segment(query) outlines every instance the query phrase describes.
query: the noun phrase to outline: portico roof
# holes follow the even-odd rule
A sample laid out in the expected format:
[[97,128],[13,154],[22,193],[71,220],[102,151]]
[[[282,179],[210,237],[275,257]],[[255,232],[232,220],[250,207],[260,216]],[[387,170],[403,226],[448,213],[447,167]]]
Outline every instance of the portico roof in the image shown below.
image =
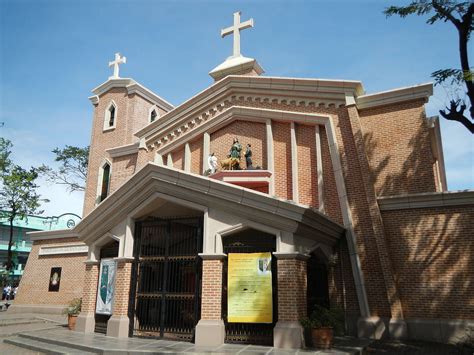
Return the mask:
[[330,245],[334,244],[345,232],[344,227],[333,221],[326,216],[306,206],[270,196],[259,192],[172,168],[159,165],[150,162],[108,197],[79,223],[74,229],[80,239],[88,244],[101,237],[116,225],[128,217],[131,212],[135,210],[155,195],[157,199],[164,198],[177,199],[208,208],[215,208],[245,219],[262,224]]

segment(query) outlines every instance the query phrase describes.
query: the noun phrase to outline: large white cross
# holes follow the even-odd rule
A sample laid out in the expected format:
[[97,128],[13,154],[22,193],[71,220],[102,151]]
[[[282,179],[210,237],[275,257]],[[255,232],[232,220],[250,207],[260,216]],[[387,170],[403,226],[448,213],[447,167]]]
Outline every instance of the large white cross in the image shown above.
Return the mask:
[[240,22],[240,18],[241,12],[234,12],[234,25],[227,28],[221,30],[221,36],[222,38],[230,34],[234,34],[233,43],[233,57],[237,57],[241,55],[240,50],[240,31],[248,28],[252,28],[254,25],[254,21],[255,20],[251,19],[242,23]]
[[112,67],[113,65],[114,69],[113,76],[109,77],[109,79],[115,79],[119,78],[119,65],[123,63],[124,65],[126,62],[126,57],[122,57],[121,58],[120,53],[115,53],[115,60],[111,62],[109,62],[109,67]]

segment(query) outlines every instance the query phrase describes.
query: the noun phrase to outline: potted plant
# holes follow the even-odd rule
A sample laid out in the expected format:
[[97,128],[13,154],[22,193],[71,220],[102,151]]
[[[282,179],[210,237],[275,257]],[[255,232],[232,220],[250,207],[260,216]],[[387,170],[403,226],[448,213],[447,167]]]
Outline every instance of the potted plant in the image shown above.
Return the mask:
[[313,346],[317,348],[328,349],[332,348],[334,340],[334,334],[341,335],[344,333],[344,313],[338,308],[329,309],[318,305],[315,305],[312,312],[309,317],[305,317],[300,321],[303,327],[310,332]]
[[67,315],[68,317],[68,328],[71,330],[75,330],[75,326],[77,318],[77,317],[81,311],[82,303],[82,298],[76,298],[71,301],[68,305],[68,307],[63,310],[63,314]]

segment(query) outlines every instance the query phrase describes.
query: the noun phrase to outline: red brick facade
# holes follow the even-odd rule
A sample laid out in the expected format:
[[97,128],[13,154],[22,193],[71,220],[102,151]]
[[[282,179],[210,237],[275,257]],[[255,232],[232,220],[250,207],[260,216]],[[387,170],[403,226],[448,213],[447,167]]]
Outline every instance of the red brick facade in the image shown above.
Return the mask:
[[222,291],[223,260],[203,260],[202,265],[202,290],[201,319],[206,320],[217,320],[221,319]]

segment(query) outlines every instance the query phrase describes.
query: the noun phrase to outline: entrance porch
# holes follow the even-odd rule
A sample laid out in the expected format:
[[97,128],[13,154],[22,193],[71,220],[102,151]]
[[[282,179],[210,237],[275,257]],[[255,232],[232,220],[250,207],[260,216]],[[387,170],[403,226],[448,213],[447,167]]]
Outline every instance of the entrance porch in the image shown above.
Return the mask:
[[[244,188],[150,163],[86,217],[82,224],[82,238],[89,247],[82,310],[77,323],[77,330],[87,333],[94,333],[101,249],[112,240],[117,240],[115,288],[110,319],[107,323],[107,335],[121,338],[140,336],[194,341],[197,346],[219,346],[225,343],[265,344],[281,348],[300,348],[304,346],[299,320],[307,314],[307,261],[310,254],[316,252],[331,256],[334,245],[345,232],[344,228],[314,210]],[[233,254],[267,253],[271,266],[271,296],[266,300],[272,304],[271,322],[259,323],[235,323],[228,320],[228,255]]]

